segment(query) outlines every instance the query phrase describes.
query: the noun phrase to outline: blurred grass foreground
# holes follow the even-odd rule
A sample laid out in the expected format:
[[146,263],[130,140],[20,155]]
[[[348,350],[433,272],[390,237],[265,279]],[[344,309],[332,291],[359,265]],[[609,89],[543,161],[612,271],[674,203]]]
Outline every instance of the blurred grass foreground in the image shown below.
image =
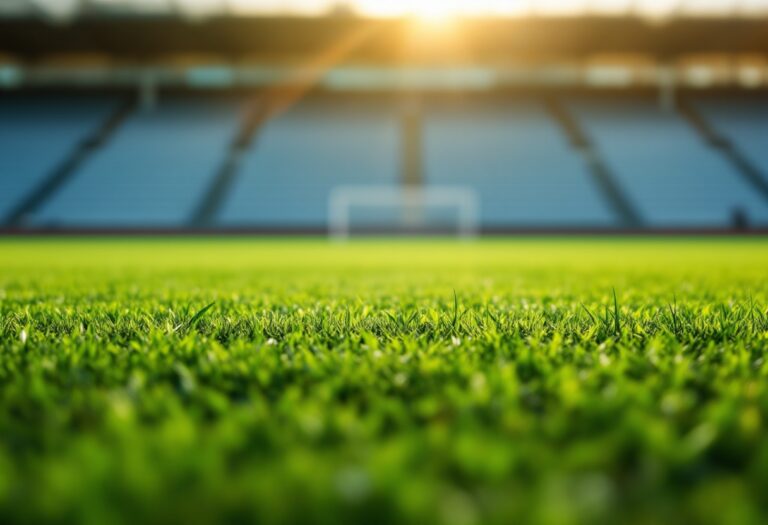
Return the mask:
[[603,239],[492,240],[462,244],[446,241],[363,241],[340,245],[314,240],[143,240],[3,239],[0,247],[0,521],[64,523],[446,523],[765,523],[768,519],[768,364],[768,245],[760,239]]

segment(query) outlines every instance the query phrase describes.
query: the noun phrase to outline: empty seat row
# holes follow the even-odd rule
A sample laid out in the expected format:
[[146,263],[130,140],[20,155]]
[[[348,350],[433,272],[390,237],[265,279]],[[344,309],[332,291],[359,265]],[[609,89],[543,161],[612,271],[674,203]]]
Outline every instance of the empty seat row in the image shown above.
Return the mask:
[[236,181],[218,217],[218,224],[235,227],[246,226],[308,228],[326,226],[329,196],[334,188],[349,185],[383,185],[393,187],[397,185],[400,154],[398,118],[391,102],[385,100],[374,103],[352,100],[341,100],[332,103],[327,101],[311,101],[303,103],[268,123],[259,133],[255,143],[244,155]]
[[[541,106],[531,101],[520,103],[460,101],[426,104],[423,113],[423,184],[427,187],[464,187],[480,196],[480,223],[493,227],[512,225],[526,227],[544,226],[579,227],[611,226],[616,220],[590,177],[586,166]],[[247,153],[239,178],[219,218],[221,223],[229,226],[268,225],[316,226],[325,224],[328,214],[328,198],[334,188],[347,185],[397,186],[400,176],[403,108],[389,101],[357,103],[307,102],[267,125],[254,148]],[[449,222],[451,210],[427,210],[423,212],[433,218],[442,214]]]
[[237,131],[241,104],[232,101],[170,99],[151,111],[135,111],[106,144],[88,159],[73,179],[56,194],[30,221],[38,225],[101,227],[178,227],[187,224],[208,187]]
[[[463,188],[478,197],[480,225],[490,228],[618,228],[623,224],[584,156],[570,145],[561,127],[542,104],[533,98],[477,95],[426,100],[419,108],[420,136],[415,139],[403,131],[403,118],[409,107],[392,97],[311,97],[264,124],[240,161],[234,181],[214,219],[214,227],[323,228],[328,224],[329,198],[334,189],[347,186],[401,188],[405,138],[419,140],[421,184],[428,188]],[[66,183],[28,217],[28,224],[39,227],[185,227],[205,197],[240,128],[245,109],[244,100],[194,97],[167,97],[153,111],[133,111],[103,146],[90,154]],[[679,114],[662,110],[653,99],[638,96],[606,99],[569,98],[562,102],[582,126],[619,189],[638,212],[645,225],[658,228],[720,228],[732,226],[736,217],[755,225],[768,225],[768,205],[731,163],[707,144]],[[33,190],[118,107],[116,99],[22,98],[0,102],[0,214],[4,214]],[[767,119],[740,109],[737,103],[719,99],[702,105],[702,111],[759,165],[768,170],[767,148],[762,147]],[[387,224],[409,215],[385,207],[357,210],[356,221]],[[454,210],[431,210],[428,219],[452,222]]]
[[427,106],[424,119],[425,153],[425,177],[427,186],[440,184],[467,185],[476,190],[480,198],[481,223],[488,227],[606,227],[617,224],[617,219],[592,177],[584,160],[568,143],[566,137],[542,105],[534,101],[513,102],[482,99],[468,102],[461,100]]
[[726,227],[736,222],[747,220],[756,225],[768,225],[768,204],[739,174],[736,168],[716,150],[710,147],[677,113],[664,110],[651,98],[632,97],[609,100],[583,100],[571,101],[570,106],[586,131],[597,145],[600,153],[620,185],[624,188],[647,225],[658,228],[709,228]]
[[92,134],[97,126],[116,108],[116,101],[108,98],[96,97],[76,97],[2,96],[0,100],[0,221],[14,210],[19,204],[30,196]]
[[739,98],[722,96],[716,98],[710,97],[702,98],[695,101],[695,106],[709,121],[716,130],[720,134],[734,145],[764,174],[768,173],[768,100],[761,98]]

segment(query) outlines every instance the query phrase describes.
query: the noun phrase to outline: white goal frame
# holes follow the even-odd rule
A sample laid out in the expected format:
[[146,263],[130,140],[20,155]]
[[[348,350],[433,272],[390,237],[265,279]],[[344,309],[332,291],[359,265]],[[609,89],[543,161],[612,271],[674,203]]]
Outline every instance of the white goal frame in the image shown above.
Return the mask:
[[381,208],[402,206],[407,209],[424,209],[431,206],[438,207],[446,207],[455,206],[457,211],[457,233],[460,238],[467,239],[475,237],[479,230],[479,197],[474,189],[464,186],[401,187],[388,185],[351,185],[335,187],[330,193],[328,206],[329,218],[328,224],[330,237],[337,240],[348,240],[351,234],[350,212],[353,207]]

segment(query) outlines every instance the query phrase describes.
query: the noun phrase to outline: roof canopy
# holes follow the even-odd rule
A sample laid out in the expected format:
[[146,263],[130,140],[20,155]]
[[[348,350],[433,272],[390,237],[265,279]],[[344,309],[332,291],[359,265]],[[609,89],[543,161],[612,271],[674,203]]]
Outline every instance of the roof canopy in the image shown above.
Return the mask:
[[597,54],[643,54],[660,58],[709,53],[768,54],[768,19],[744,18],[677,18],[661,24],[638,18],[615,17],[505,18],[466,19],[455,23],[449,30],[431,35],[411,19],[367,19],[351,17],[216,17],[192,23],[175,17],[99,18],[85,17],[67,24],[55,24],[36,18],[0,19],[0,52],[24,60],[37,60],[53,54],[97,54],[111,59],[135,61],[152,60],[170,55],[213,55],[231,60],[250,59],[279,62],[302,59],[345,42],[345,62],[395,64],[423,61],[464,63],[517,60],[576,59]]

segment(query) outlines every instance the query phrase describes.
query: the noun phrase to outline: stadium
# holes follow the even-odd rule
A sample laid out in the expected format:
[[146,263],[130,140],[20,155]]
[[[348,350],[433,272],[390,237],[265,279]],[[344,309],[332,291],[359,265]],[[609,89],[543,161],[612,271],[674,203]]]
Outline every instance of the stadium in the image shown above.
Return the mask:
[[768,2],[761,0],[423,0],[356,0],[7,0],[0,3],[0,520],[4,523],[429,523],[459,525],[494,523],[765,523],[768,518],[768,98]]

